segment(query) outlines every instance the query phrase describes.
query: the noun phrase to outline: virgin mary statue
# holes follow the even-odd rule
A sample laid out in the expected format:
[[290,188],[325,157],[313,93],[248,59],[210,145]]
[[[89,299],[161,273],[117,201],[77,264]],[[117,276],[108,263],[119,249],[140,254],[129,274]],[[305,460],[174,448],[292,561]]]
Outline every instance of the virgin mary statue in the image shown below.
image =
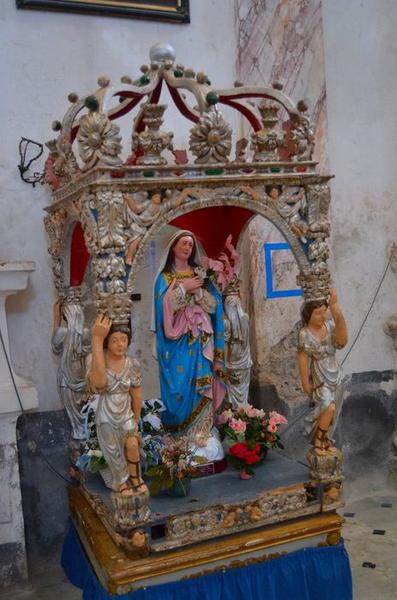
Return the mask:
[[208,438],[213,424],[215,411],[221,406],[225,390],[222,380],[224,369],[224,333],[222,299],[221,295],[215,284],[205,278],[205,272],[201,266],[199,252],[195,236],[190,231],[179,231],[171,238],[163,255],[154,285],[154,306],[152,327],[156,335],[156,354],[159,362],[161,397],[167,409],[162,414],[163,424],[170,433],[190,435],[197,439],[203,438],[203,443]]

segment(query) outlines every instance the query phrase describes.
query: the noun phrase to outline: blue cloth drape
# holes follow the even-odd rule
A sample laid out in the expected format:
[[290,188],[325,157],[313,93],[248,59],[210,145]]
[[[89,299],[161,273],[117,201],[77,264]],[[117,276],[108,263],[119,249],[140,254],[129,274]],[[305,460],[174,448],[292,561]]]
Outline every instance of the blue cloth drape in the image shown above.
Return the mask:
[[343,544],[335,546],[302,549],[279,558],[245,567],[233,569],[197,578],[149,587],[116,597],[108,594],[98,581],[79,542],[75,529],[71,526],[64,543],[62,558],[62,565],[71,583],[83,590],[82,600],[168,600],[179,600],[183,598],[194,600],[352,600],[352,580],[348,556]]

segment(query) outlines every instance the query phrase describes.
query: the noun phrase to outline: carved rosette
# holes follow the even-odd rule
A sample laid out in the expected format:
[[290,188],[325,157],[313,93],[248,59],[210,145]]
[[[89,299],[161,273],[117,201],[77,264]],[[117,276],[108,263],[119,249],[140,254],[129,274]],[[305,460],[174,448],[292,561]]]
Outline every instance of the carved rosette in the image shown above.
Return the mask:
[[261,162],[273,162],[278,160],[278,149],[284,145],[284,136],[274,130],[278,122],[278,114],[280,106],[273,102],[263,102],[258,108],[261,114],[263,127],[260,131],[256,132],[251,135],[251,147],[254,151],[254,161]]
[[222,115],[215,107],[211,106],[208,111],[201,117],[199,121],[190,131],[189,147],[191,151],[196,158],[195,163],[222,163],[227,162],[231,151],[231,144],[232,132],[231,128]]
[[120,154],[122,149],[121,142],[121,138],[119,134],[120,128],[115,124],[104,114],[95,111],[91,111],[80,119],[79,130],[77,138],[80,156],[85,164],[83,170],[89,170],[97,164],[115,166],[121,164]]
[[134,132],[132,138],[132,150],[138,155],[137,164],[148,165],[163,165],[167,164],[167,160],[161,156],[162,152],[167,149],[172,151],[173,147],[172,143],[173,133],[160,131],[160,127],[163,122],[162,117],[167,106],[163,105],[147,103],[144,107],[143,112],[143,121],[145,125],[145,130],[141,133]]

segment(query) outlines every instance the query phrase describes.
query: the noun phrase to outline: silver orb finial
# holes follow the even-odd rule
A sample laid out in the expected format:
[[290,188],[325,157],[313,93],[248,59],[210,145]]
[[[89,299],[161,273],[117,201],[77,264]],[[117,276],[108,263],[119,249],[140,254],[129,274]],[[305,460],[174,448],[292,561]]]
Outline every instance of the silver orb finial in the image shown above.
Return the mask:
[[175,49],[169,44],[165,43],[158,43],[150,48],[150,58],[151,62],[164,62],[167,60],[175,61],[176,55]]

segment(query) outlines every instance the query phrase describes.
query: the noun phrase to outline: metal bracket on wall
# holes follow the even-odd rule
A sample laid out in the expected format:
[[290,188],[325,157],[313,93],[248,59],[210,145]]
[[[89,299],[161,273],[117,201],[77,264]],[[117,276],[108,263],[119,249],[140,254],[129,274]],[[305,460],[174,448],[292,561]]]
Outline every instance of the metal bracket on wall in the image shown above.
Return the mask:
[[[36,183],[44,183],[44,170],[40,172],[34,172],[29,175],[28,172],[32,164],[42,156],[44,148],[43,144],[27,138],[21,137],[19,144],[19,148],[20,162],[18,166],[21,178],[24,182],[30,184],[35,187]],[[31,158],[28,158],[30,154]]]

